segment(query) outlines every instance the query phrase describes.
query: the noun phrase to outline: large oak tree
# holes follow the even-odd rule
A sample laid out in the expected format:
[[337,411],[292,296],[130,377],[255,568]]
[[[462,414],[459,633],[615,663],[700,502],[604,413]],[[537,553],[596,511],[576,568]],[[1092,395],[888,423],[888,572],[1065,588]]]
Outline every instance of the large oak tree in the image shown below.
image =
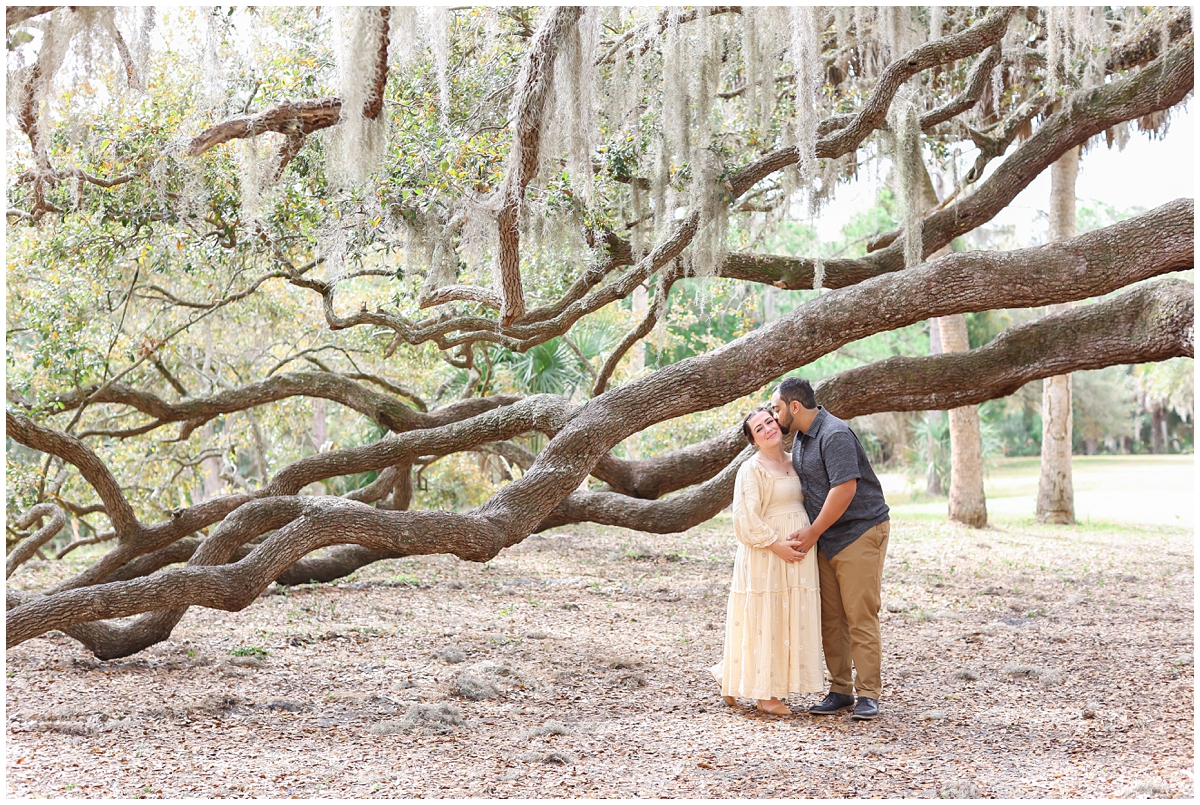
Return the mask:
[[[638,459],[621,444],[649,428],[753,396],[782,376],[859,339],[944,316],[1092,300],[1016,327],[979,349],[886,359],[823,380],[817,398],[838,416],[961,408],[1010,394],[1028,382],[1077,370],[1193,355],[1193,286],[1166,275],[1193,267],[1194,203],[1186,198],[1085,235],[1018,251],[942,253],[955,239],[989,221],[1062,156],[1097,138],[1123,138],[1131,125],[1157,131],[1194,88],[1191,9],[877,8],[506,9],[186,10],[160,18],[138,9],[9,7],[9,58],[9,304],[10,576],[70,522],[105,551],[82,572],[44,591],[8,590],[7,645],[59,628],[102,657],[125,656],[167,638],[189,606],[244,609],[270,584],[334,579],[382,558],[441,552],[483,562],[542,528],[587,521],[668,533],[703,522],[729,503],[736,469],[749,454],[735,428]],[[777,256],[755,248],[805,200],[816,206],[864,163],[891,164],[904,213],[900,229],[880,234],[861,257]],[[661,339],[673,290],[714,287],[824,290],[786,315],[651,371],[628,357]],[[428,467],[466,453],[493,460],[512,478],[468,511],[411,507]],[[527,357],[563,353],[587,369],[588,387],[562,391],[534,371],[520,389],[502,379]],[[276,443],[310,411],[318,444],[289,453]],[[330,439],[329,401],[371,423]],[[947,178],[943,202],[931,209],[920,201],[928,170]],[[445,382],[430,394],[428,367],[441,364]],[[628,327],[608,340],[592,338],[600,325]]]

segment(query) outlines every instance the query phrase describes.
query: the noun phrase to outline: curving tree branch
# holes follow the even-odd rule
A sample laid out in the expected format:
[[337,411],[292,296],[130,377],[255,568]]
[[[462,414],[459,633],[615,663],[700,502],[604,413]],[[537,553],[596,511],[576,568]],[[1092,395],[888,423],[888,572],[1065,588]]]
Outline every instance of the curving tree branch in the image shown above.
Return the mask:
[[[1194,356],[1194,285],[1185,281],[1168,279],[1141,286],[1116,298],[1038,319],[1006,331],[989,344],[969,352],[920,357],[897,357],[840,373],[816,385],[817,400],[830,412],[843,419],[887,411],[944,410],[1008,396],[1027,383],[1063,373]],[[696,444],[689,461],[675,460],[687,473],[661,472],[675,488],[692,487],[680,495],[664,500],[646,500],[613,491],[581,491],[570,494],[538,527],[538,531],[578,522],[591,522],[657,533],[676,533],[700,524],[731,504],[735,471],[753,451],[746,446],[740,427],[733,427],[716,438]]]
[[[331,400],[357,411],[388,430],[395,432],[434,427],[468,418],[488,410],[516,402],[520,397],[511,394],[457,401],[430,412],[417,411],[391,396],[372,390],[346,375],[323,371],[319,372],[279,373],[251,384],[205,397],[190,397],[170,402],[152,393],[121,383],[113,383],[103,387],[87,387],[62,394],[52,401],[56,409],[64,411],[74,410],[84,401],[127,405],[153,418],[152,428],[179,421],[184,423],[179,439],[186,439],[194,430],[215,417],[298,396]],[[144,432],[152,427],[136,429]]]
[[1067,312],[1048,316],[1008,329],[987,345],[968,352],[925,357],[895,357],[871,365],[842,372],[819,385],[819,393],[824,405],[842,419],[882,411],[947,410],[1010,395],[1031,381],[1057,375],[1115,365],[1154,362],[1176,357],[1194,357],[1194,285],[1181,280],[1167,279],[1138,287],[1110,300],[1073,308]]
[[132,537],[140,534],[142,527],[115,478],[105,464],[87,445],[77,438],[53,429],[38,424],[24,416],[6,410],[6,435],[19,443],[48,455],[57,456],[78,469],[83,477],[104,503],[106,515],[119,535]]
[[967,86],[959,96],[943,105],[920,116],[919,123],[922,131],[928,132],[936,126],[969,110],[977,103],[989,81],[991,72],[1001,62],[1002,50],[1001,45],[993,45],[973,65],[967,79]]
[[6,6],[6,30],[12,26],[54,10],[57,6]]
[[576,6],[559,6],[546,12],[547,16],[535,34],[530,48],[524,58],[513,102],[513,143],[510,155],[508,172],[498,193],[501,205],[497,218],[499,233],[498,282],[500,290],[500,326],[506,328],[525,314],[525,301],[520,269],[520,251],[519,212],[526,188],[536,174],[544,119],[553,81],[555,57],[559,46],[579,19],[582,9]]
[[[635,26],[630,29],[611,45],[609,49],[595,60],[595,66],[613,62],[617,53],[630,41],[641,35],[642,41],[639,51],[642,55],[652,47],[656,39],[666,31],[670,23],[673,10],[669,9],[661,11],[655,20]],[[742,13],[741,6],[716,6],[704,8],[674,11],[674,23],[681,24],[693,21],[701,16],[715,16],[727,13]]]
[[668,295],[673,284],[681,275],[679,271],[669,271],[661,275],[656,289],[655,304],[649,307],[643,319],[624,336],[606,359],[601,369],[594,379],[592,395],[596,396],[604,392],[611,377],[624,355],[640,340],[652,331],[666,307]]
[[977,54],[1000,42],[1016,9],[1012,7],[998,7],[991,10],[984,19],[967,29],[918,46],[890,64],[885,68],[862,110],[854,115],[831,118],[819,127],[816,154],[818,158],[837,158],[857,148],[866,137],[882,126],[896,93],[909,78],[927,69]]
[[[35,505],[16,519],[15,524],[17,528],[27,528],[35,524],[40,526],[37,531],[20,541],[8,554],[6,560],[6,579],[10,577],[23,563],[27,561],[46,543],[55,537],[67,523],[62,509],[52,503],[46,502]],[[45,525],[40,525],[45,520]]]
[[[230,119],[212,126],[193,138],[188,149],[189,156],[199,156],[217,145],[236,139],[251,139],[268,132],[283,134],[287,138],[280,148],[275,160],[274,177],[277,181],[286,166],[300,151],[307,136],[317,131],[334,126],[342,121],[342,100],[339,96],[319,99],[282,102],[256,115]],[[373,10],[377,15],[374,45],[374,62],[371,73],[371,80],[362,109],[363,118],[377,120],[383,109],[388,72],[387,54],[390,42],[389,22],[391,7],[379,7]]]
[[[925,256],[949,244],[953,239],[982,225],[1006,207],[1028,184],[1068,150],[1115,125],[1173,107],[1184,100],[1193,89],[1193,35],[1189,32],[1183,40],[1137,74],[1070,96],[1059,111],[1047,118],[1033,135],[1019,146],[973,194],[924,218],[922,229]],[[719,275],[749,281],[768,282],[782,288],[795,289],[812,288],[814,263],[811,259],[739,254],[730,254]],[[875,243],[888,246],[858,260],[826,260],[824,287],[845,287],[873,276],[904,269],[903,240],[898,229],[878,237]],[[754,165],[751,178],[762,173],[762,166]],[[780,151],[774,161],[783,159]]]
[[[1111,73],[1132,69],[1158,58],[1164,46],[1175,43],[1192,31],[1192,10],[1190,6],[1156,9],[1153,14],[1143,19],[1141,23],[1110,48],[1106,61],[1106,72]],[[1167,36],[1162,36],[1165,29]]]
[[[1190,32],[1156,60],[1134,74],[1096,88],[1076,92],[972,194],[926,217],[922,229],[926,256],[991,219],[1063,153],[1117,124],[1170,108],[1183,101],[1193,88],[1193,38]],[[432,341],[443,351],[478,341],[489,341],[520,352],[566,332],[580,318],[628,295],[638,285],[672,261],[692,242],[700,218],[693,210],[641,261],[602,285],[598,284],[631,255],[626,245],[612,252],[608,263],[586,270],[558,302],[506,327],[487,317],[445,315],[417,323],[381,310],[337,314],[333,302],[333,285],[314,280],[295,283],[322,293],[327,323],[334,331],[358,326],[381,326],[395,332],[398,341],[415,344]],[[812,288],[813,260],[732,254],[718,272],[728,278],[771,283],[784,288]],[[903,240],[892,233],[880,239],[891,244],[860,260],[827,260],[825,287],[840,287],[904,268]],[[917,64],[940,63],[990,47],[1004,33],[999,9],[971,28],[921,47]],[[795,147],[782,149],[753,162],[728,178],[734,202],[761,180],[799,161]],[[887,91],[877,86],[872,102],[853,120],[818,140],[817,155],[825,159],[841,155],[841,140],[849,130],[868,137]],[[896,67],[896,77],[912,67]],[[610,234],[609,243],[620,241]]]

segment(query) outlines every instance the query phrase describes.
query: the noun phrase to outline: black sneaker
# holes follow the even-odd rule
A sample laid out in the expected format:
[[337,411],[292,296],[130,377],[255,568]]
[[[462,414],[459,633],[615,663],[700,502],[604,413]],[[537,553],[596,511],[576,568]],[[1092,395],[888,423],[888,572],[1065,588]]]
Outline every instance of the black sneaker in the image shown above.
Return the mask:
[[877,717],[879,713],[878,703],[876,699],[863,697],[859,697],[857,703],[851,716],[851,720],[861,721],[866,720],[871,720]]
[[838,693],[830,692],[821,702],[810,707],[807,712],[816,715],[827,715],[834,714],[854,706],[855,700],[853,696]]

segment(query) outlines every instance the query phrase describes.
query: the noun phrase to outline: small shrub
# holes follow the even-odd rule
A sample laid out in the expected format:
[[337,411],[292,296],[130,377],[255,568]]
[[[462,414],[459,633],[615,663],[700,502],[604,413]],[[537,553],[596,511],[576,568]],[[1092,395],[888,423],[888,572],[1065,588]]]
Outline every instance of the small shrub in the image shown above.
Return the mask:
[[978,799],[982,797],[975,784],[965,781],[952,784],[938,792],[940,798],[968,799]]
[[236,706],[239,702],[238,698],[232,695],[220,694],[209,694],[200,699],[198,703],[188,709],[197,710],[209,714],[219,714]]
[[556,721],[550,720],[540,726],[531,728],[521,733],[518,739],[527,741],[533,738],[548,735],[569,735],[570,731],[566,726]]
[[383,721],[372,725],[368,728],[368,734],[375,736],[381,736],[395,734],[407,731],[409,727],[405,726],[405,721],[392,719]]
[[502,663],[485,660],[468,667],[455,681],[452,688],[454,695],[475,700],[507,696],[518,690],[530,689],[534,687],[534,680],[519,668]]
[[262,648],[257,646],[242,646],[229,651],[230,655],[236,657],[251,657],[259,659],[264,659],[268,656],[269,652]]
[[1043,685],[1056,685],[1062,682],[1061,674],[1055,670],[1040,666],[1026,665],[1010,665],[1003,668],[1003,673],[1011,677],[1018,678],[1022,677],[1035,679]]
[[1003,673],[1012,677],[1018,677],[1037,678],[1042,671],[1042,668],[1038,666],[1022,665],[1008,665],[1003,669]]
[[577,758],[569,753],[557,751],[552,751],[548,752],[527,752],[519,756],[520,760],[533,763],[541,763],[561,765],[573,765],[578,762]]
[[612,679],[612,683],[619,687],[626,687],[630,688],[645,687],[648,683],[646,675],[642,671],[626,670],[613,675]]
[[91,735],[96,731],[92,727],[84,723],[69,721],[63,722],[52,722],[46,725],[46,731],[55,731],[61,734],[83,736]]
[[1058,671],[1051,669],[1045,669],[1038,677],[1039,682],[1046,686],[1051,686],[1061,684],[1063,680],[1062,676]]
[[[263,660],[256,656],[232,656],[225,659],[226,666],[236,666],[242,668],[260,668],[264,665]],[[245,672],[236,671],[234,675],[241,675]],[[224,670],[232,670],[228,668]]]
[[1146,798],[1158,794],[1168,794],[1172,789],[1160,780],[1153,779],[1142,781],[1129,785],[1117,792],[1116,796],[1119,798]]
[[437,734],[449,734],[454,728],[463,726],[464,722],[459,707],[443,703],[434,705],[417,704],[410,707],[400,725],[401,731],[417,730]]
[[613,670],[632,669],[636,669],[641,664],[632,658],[620,657],[610,659],[607,663],[608,667]]
[[496,687],[487,681],[472,675],[464,673],[456,678],[452,687],[452,693],[457,696],[475,701],[480,701],[497,697],[501,694]]

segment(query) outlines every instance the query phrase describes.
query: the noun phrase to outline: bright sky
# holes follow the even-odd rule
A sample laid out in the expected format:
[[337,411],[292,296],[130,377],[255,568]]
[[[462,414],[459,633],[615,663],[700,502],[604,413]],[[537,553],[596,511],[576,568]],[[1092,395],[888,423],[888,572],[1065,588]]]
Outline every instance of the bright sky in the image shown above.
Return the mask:
[[[1134,129],[1124,151],[1102,145],[1083,155],[1076,187],[1077,199],[1082,202],[1098,199],[1122,211],[1137,206],[1150,209],[1180,197],[1194,198],[1194,130],[1191,103],[1173,115],[1166,136],[1157,140]],[[1022,245],[1044,242],[1047,225],[1046,215],[1050,191],[1050,172],[1047,168],[1003,211],[992,220],[993,225],[1015,226],[1017,239]],[[853,215],[873,205],[877,187],[874,167],[860,171],[858,180],[838,187],[835,199],[826,206],[817,220],[818,230],[830,240]],[[988,175],[1002,163],[998,159],[991,162],[987,171]],[[880,178],[886,178],[888,167],[880,168]]]

